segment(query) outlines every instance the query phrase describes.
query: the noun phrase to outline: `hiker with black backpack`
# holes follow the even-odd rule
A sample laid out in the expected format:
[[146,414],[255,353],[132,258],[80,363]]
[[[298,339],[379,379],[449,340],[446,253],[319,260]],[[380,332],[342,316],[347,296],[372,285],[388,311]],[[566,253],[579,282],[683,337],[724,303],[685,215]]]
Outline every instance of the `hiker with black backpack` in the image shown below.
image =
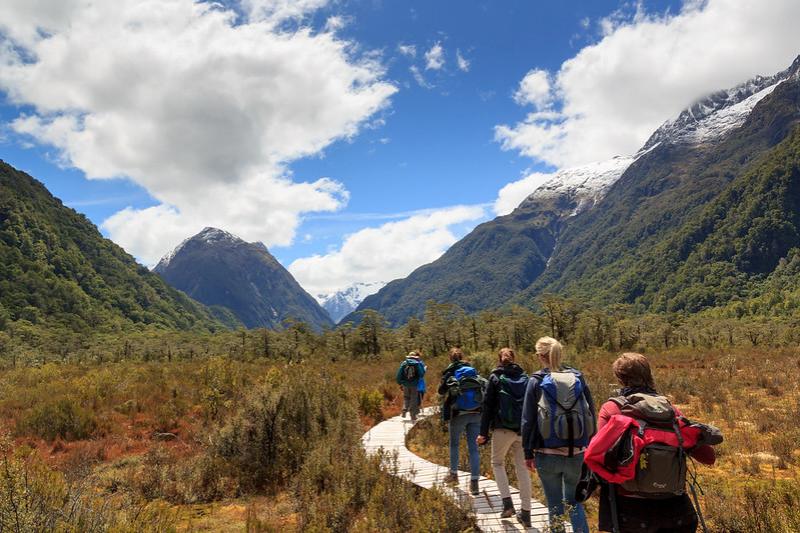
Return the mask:
[[505,460],[510,451],[513,458],[520,492],[521,510],[516,516],[518,521],[526,527],[531,527],[531,478],[526,467],[520,432],[523,402],[529,378],[522,368],[515,362],[515,352],[510,348],[501,348],[498,354],[498,365],[489,376],[483,406],[480,434],[477,438],[477,444],[482,445],[489,441],[491,430],[491,454],[494,477],[502,498],[503,508],[500,518],[509,518],[515,516],[515,511],[511,496],[508,477],[505,467]]
[[[624,352],[611,366],[622,388],[619,395],[610,399],[601,406],[598,423],[599,430],[586,453],[586,464],[601,480],[599,530],[620,533],[691,533],[697,530],[699,522],[705,530],[696,495],[696,481],[687,460],[691,458],[708,465],[715,463],[715,452],[711,446],[723,442],[719,430],[714,427],[689,421],[668,400],[657,392],[648,360],[644,355]],[[687,492],[687,481],[694,503]]]
[[480,460],[477,439],[480,430],[481,412],[486,382],[468,362],[462,361],[463,354],[460,348],[455,347],[450,350],[450,365],[442,372],[442,378],[438,391],[443,398],[442,412],[443,420],[448,421],[449,440],[450,470],[444,481],[446,483],[458,483],[459,446],[461,435],[466,433],[470,468],[470,494],[479,495]]
[[521,430],[527,469],[538,472],[547,503],[552,531],[565,531],[560,517],[565,514],[568,505],[570,522],[575,533],[590,533],[583,506],[575,499],[575,490],[581,474],[584,451],[595,431],[595,412],[591,394],[581,372],[561,364],[563,347],[557,340],[550,337],[543,337],[536,342],[536,352],[543,368],[531,376],[526,391],[523,407]]
[[416,422],[417,417],[420,409],[421,397],[419,390],[420,382],[424,383],[423,379],[427,368],[420,356],[419,352],[415,350],[409,353],[399,367],[396,374],[396,382],[402,387],[403,393],[403,404],[402,417],[409,413],[412,423]]

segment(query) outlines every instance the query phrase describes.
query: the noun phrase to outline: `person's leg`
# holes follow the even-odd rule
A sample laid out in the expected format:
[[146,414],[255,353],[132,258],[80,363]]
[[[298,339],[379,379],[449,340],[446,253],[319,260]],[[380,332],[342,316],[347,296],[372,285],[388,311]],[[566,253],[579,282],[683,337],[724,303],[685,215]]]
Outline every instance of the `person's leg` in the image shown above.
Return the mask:
[[492,466],[495,480],[502,498],[511,498],[508,476],[505,467],[505,458],[509,449],[515,441],[516,434],[511,431],[503,429],[496,429],[492,435],[491,448]]
[[466,428],[467,443],[468,447],[470,468],[471,480],[478,480],[480,476],[480,457],[477,440],[480,430],[480,414],[463,415],[468,418],[465,428]]
[[514,462],[518,481],[518,487],[520,491],[521,505],[521,510],[531,510],[532,486],[530,474],[526,467],[525,462],[524,452],[522,444],[522,437],[514,432],[514,440],[510,448]]
[[540,479],[547,503],[551,527],[553,531],[563,531],[563,526],[559,527],[562,522],[558,519],[564,514],[563,491],[563,456],[545,454],[537,453],[535,457],[536,469]]
[[419,395],[418,390],[416,386],[408,386],[409,392],[409,410],[412,421],[416,421],[416,419],[419,413]]
[[410,401],[410,392],[408,386],[402,386],[403,394],[403,400],[402,417],[404,418],[407,413],[408,413]]
[[459,444],[461,432],[464,430],[464,415],[458,415],[452,417],[449,422],[449,436],[450,458],[450,473],[457,473],[459,460]]
[[583,454],[564,458],[564,470],[563,474],[564,486],[564,499],[569,506],[570,518],[574,533],[589,533],[589,529],[584,510],[583,505],[575,500],[575,490],[580,477],[583,460]]

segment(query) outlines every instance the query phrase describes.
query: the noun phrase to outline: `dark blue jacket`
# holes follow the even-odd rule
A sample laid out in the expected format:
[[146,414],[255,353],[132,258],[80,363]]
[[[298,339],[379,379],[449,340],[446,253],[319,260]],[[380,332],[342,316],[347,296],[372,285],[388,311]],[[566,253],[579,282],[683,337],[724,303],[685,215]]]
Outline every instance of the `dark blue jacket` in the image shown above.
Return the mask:
[[[541,382],[546,374],[550,373],[549,369],[545,368],[531,375],[526,391],[523,407],[521,429],[523,447],[526,459],[532,459],[534,456],[534,450],[540,448],[544,447],[543,440],[538,425],[538,404],[542,393]],[[591,393],[581,373],[575,369],[568,367],[564,367],[562,371],[571,371],[575,373],[584,387],[585,395],[589,408],[593,417],[597,416],[596,415],[595,409]]]
[[525,372],[517,363],[513,363],[506,366],[500,366],[494,369],[489,377],[484,397],[480,435],[489,436],[489,430],[499,426],[499,410],[500,376],[505,375],[512,379],[517,379]]

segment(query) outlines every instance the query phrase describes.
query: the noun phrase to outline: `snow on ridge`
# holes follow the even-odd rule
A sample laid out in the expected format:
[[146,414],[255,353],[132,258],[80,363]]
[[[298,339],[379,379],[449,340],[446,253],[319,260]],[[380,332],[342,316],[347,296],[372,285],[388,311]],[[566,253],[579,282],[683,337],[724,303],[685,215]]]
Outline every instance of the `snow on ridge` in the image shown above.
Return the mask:
[[553,198],[563,196],[570,196],[574,198],[578,205],[571,215],[575,215],[591,207],[604,196],[605,192],[613,185],[640,154],[634,156],[618,156],[606,161],[596,162],[558,171],[524,200],[521,205],[539,199]]
[[164,269],[168,267],[171,262],[177,255],[189,242],[197,240],[207,244],[212,244],[225,241],[236,242],[243,241],[238,237],[221,229],[210,227],[206,227],[199,233],[185,239],[177,246],[163,257],[157,264],[153,270]]

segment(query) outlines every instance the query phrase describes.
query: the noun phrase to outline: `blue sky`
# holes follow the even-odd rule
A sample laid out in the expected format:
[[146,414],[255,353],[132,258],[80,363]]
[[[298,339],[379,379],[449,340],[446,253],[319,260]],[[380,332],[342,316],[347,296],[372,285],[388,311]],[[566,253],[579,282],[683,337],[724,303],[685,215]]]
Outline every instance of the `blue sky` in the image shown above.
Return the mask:
[[[790,28],[742,40],[716,27],[747,24],[752,14],[717,0],[705,3],[590,1],[549,2],[246,0],[215,8],[215,13],[234,10],[236,20],[194,10],[191,0],[169,0],[170,8],[154,16],[155,0],[124,0],[145,14],[107,16],[109,36],[120,35],[107,56],[80,29],[96,8],[74,1],[33,12],[22,0],[10,0],[13,7],[0,17],[0,33],[14,48],[0,73],[2,137],[0,157],[42,181],[54,195],[84,214],[144,263],[149,263],[203,225],[218,225],[249,240],[262,240],[312,293],[327,292],[357,281],[387,281],[431,260],[478,223],[502,213],[495,203],[502,188],[534,172],[542,173],[634,151],[656,126],[703,94],[787,66],[800,47]],[[126,33],[132,25],[167,39],[162,51]],[[787,18],[792,2],[775,2],[760,10],[777,21]],[[195,27],[207,21],[209,30],[198,37],[214,44],[192,48]],[[701,39],[708,39],[708,57],[694,62]],[[212,158],[208,155],[234,135],[242,135]],[[259,135],[274,128],[251,147],[245,130]],[[160,125],[169,123],[172,134],[161,137]],[[340,76],[342,84],[328,88],[327,80]],[[174,79],[169,71],[192,65]],[[540,85],[522,86],[528,74]],[[83,58],[73,66],[66,61],[72,55]],[[115,136],[129,126],[133,134]]]

